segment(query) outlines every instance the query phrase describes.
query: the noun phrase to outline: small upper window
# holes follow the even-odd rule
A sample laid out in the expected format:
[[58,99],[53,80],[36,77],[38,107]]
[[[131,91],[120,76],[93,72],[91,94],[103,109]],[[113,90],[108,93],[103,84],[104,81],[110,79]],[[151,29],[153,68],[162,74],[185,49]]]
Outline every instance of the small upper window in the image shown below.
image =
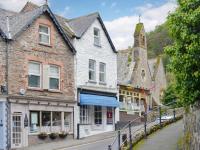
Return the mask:
[[50,65],[49,76],[49,88],[55,90],[59,90],[60,88],[60,68],[59,67],[54,65]]
[[94,28],[94,45],[99,46],[101,46],[100,35],[100,30],[96,28]]
[[145,70],[142,70],[141,75],[141,76],[144,81],[145,77]]
[[44,44],[50,45],[50,28],[48,26],[40,25],[39,26],[39,43]]
[[40,88],[41,86],[41,64],[37,62],[29,62],[29,70],[28,75],[29,73],[28,78],[28,86],[31,87],[36,88]]

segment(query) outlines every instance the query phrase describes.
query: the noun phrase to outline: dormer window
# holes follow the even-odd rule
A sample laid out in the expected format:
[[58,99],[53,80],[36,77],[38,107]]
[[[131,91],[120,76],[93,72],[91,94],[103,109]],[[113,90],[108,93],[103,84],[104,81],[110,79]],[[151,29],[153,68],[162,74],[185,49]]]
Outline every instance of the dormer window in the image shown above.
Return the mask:
[[98,28],[94,28],[94,45],[97,46],[101,46],[100,35],[100,30]]
[[39,25],[39,43],[41,44],[50,45],[50,27],[43,25]]

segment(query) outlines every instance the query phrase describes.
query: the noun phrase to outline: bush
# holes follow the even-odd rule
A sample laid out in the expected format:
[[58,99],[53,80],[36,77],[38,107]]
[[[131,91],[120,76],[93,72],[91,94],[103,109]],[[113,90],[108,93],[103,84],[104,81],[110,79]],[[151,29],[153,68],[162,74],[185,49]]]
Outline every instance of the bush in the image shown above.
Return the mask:
[[56,133],[53,133],[49,134],[49,137],[53,140],[57,138],[58,136],[58,134]]
[[38,135],[39,139],[41,139],[43,140],[47,138],[48,134],[46,132],[42,132]]
[[66,132],[61,132],[60,134],[59,132],[59,137],[63,139],[65,139],[67,137],[68,133]]

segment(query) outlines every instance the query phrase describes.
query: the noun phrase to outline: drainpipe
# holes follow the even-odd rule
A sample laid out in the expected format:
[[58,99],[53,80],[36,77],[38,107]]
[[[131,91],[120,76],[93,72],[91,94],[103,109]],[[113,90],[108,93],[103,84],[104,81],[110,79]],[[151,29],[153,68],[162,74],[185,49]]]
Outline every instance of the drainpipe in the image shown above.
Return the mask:
[[6,45],[6,71],[5,76],[6,80],[6,84],[7,92],[6,90],[7,98],[6,96],[7,102],[6,100],[7,106],[7,149],[10,149],[11,147],[10,140],[11,142],[10,136],[11,132],[9,131],[11,130],[10,125],[10,108],[8,96],[9,92],[7,91],[9,91],[8,84],[9,86],[8,82],[9,66],[9,53],[8,55],[9,51],[8,53],[9,49],[9,40],[11,39],[10,28],[9,21],[9,17],[7,16],[6,20],[7,30],[7,34],[8,32],[7,36],[9,36],[5,39]]

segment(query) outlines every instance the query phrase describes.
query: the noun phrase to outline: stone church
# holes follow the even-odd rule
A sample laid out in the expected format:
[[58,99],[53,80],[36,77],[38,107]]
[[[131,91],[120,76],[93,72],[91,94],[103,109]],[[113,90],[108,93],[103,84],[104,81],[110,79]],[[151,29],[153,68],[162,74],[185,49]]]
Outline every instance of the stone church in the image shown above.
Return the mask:
[[134,34],[134,43],[133,47],[129,47],[128,49],[118,51],[118,80],[119,90],[120,112],[120,121],[125,122],[133,120],[136,116],[140,116],[145,112],[149,111],[156,105],[160,105],[161,103],[160,101],[163,91],[166,87],[166,80],[165,73],[161,57],[149,60],[148,61],[147,50],[147,44],[145,31],[143,23],[137,23]]

